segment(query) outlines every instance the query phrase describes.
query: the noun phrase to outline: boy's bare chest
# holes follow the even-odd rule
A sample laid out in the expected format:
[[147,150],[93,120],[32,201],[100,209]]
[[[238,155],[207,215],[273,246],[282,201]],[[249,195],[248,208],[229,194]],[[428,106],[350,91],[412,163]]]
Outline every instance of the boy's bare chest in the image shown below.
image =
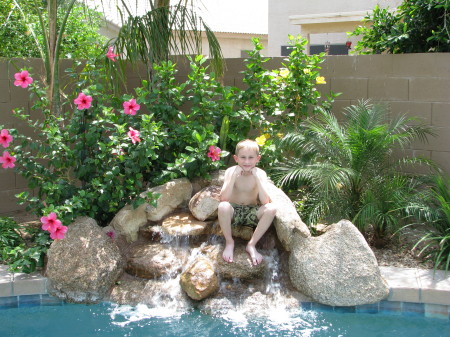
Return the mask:
[[238,177],[235,182],[235,189],[236,189],[240,192],[245,193],[249,193],[254,192],[257,188],[256,180],[254,176],[252,175],[244,175]]

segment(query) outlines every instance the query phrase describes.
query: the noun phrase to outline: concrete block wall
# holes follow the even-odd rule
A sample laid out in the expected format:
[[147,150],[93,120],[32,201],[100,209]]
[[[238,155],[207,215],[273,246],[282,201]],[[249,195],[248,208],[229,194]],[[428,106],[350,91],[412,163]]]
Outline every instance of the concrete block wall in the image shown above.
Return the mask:
[[[317,86],[324,95],[332,91],[342,93],[335,101],[333,110],[338,117],[344,108],[362,99],[370,99],[376,102],[384,102],[389,104],[392,115],[405,114],[422,118],[425,123],[434,127],[438,137],[430,138],[428,143],[416,143],[406,150],[408,155],[415,156],[420,155],[434,160],[442,166],[446,172],[450,174],[450,53],[432,54],[333,56],[327,56],[322,64],[321,75],[325,77],[328,84]],[[0,124],[6,127],[25,128],[11,114],[12,108],[21,107],[30,112],[29,94],[27,90],[15,87],[13,76],[22,66],[33,67],[35,73],[44,74],[41,59],[15,60],[11,62],[0,59]],[[0,214],[21,209],[15,200],[15,194],[26,189],[26,181],[15,174],[11,169],[7,170],[0,168]],[[226,73],[223,80],[223,84],[243,88],[242,80],[244,67],[243,59],[228,59]],[[129,69],[128,76],[128,92],[133,93],[132,87],[140,85],[142,71]],[[184,82],[188,73],[188,64],[181,62],[177,78]],[[284,58],[273,58],[264,65],[269,69],[278,69]],[[64,69],[71,61],[64,61],[60,69]],[[40,78],[35,74],[33,78]]]

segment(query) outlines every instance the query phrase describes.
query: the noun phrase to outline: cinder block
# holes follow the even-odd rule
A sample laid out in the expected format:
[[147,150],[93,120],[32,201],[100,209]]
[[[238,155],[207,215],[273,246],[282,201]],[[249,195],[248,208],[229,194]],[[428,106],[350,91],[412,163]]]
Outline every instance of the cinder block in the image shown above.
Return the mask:
[[370,78],[368,84],[368,97],[375,100],[396,101],[403,101],[408,100],[408,92],[409,86],[408,79],[404,79],[388,77],[389,78]]
[[363,99],[368,98],[368,79],[364,78],[333,78],[327,80],[331,82],[330,90],[336,93],[343,93],[338,97],[342,100],[349,99]]
[[417,78],[415,77],[410,79],[409,100],[413,101],[434,102],[450,102],[450,78]]
[[431,151],[431,159],[437,163],[445,172],[449,173],[450,171],[450,149],[449,147],[448,151]]
[[436,126],[446,126],[450,125],[450,103],[432,103],[431,116],[431,123],[429,124]]
[[395,118],[403,115],[407,115],[407,117],[416,117],[420,119],[416,122],[412,122],[411,125],[423,124],[430,125],[431,123],[431,113],[432,103],[401,101],[396,102],[390,102],[389,105],[391,112],[391,117]]
[[[15,183],[15,174],[14,169],[8,168],[9,169],[4,169],[0,167],[0,189],[3,190],[10,189],[14,189],[16,188]],[[4,149],[1,146],[0,150],[0,154],[4,153],[3,152],[3,151],[7,151],[9,149]]]
[[448,78],[450,75],[450,55],[447,53],[415,53],[413,54],[399,54],[391,55],[393,74],[394,76],[415,77],[439,77]]
[[12,189],[6,190],[0,189],[0,200],[3,200],[0,204],[0,214],[18,210],[22,210],[26,207],[17,203],[17,199],[15,198],[15,194],[22,192],[23,190],[16,189]]
[[10,94],[9,85],[10,81],[6,79],[0,79],[0,103],[9,103],[10,99]]
[[326,58],[327,68],[327,72],[330,76],[343,77],[378,77],[391,76],[392,70],[391,55],[368,55],[348,56],[344,56],[330,56]]

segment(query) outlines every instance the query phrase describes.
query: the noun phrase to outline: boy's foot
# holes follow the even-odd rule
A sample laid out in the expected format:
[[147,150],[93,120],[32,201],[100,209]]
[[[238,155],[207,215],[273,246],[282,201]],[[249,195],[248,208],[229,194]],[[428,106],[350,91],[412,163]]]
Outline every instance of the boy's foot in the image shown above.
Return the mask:
[[234,242],[230,242],[232,243],[226,243],[225,249],[224,249],[222,257],[225,262],[229,262],[229,263],[233,262],[234,244]]
[[248,245],[247,244],[246,249],[247,253],[249,254],[253,265],[259,265],[263,260],[263,256],[258,252],[254,246]]

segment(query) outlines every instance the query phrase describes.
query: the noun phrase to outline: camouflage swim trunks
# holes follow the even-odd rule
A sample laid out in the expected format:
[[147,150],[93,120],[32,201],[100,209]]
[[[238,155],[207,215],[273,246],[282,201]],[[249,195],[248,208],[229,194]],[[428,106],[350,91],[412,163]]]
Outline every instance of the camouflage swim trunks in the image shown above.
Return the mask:
[[231,203],[232,208],[233,206],[234,212],[232,226],[246,226],[256,228],[258,223],[257,212],[260,206],[258,205],[242,205]]

